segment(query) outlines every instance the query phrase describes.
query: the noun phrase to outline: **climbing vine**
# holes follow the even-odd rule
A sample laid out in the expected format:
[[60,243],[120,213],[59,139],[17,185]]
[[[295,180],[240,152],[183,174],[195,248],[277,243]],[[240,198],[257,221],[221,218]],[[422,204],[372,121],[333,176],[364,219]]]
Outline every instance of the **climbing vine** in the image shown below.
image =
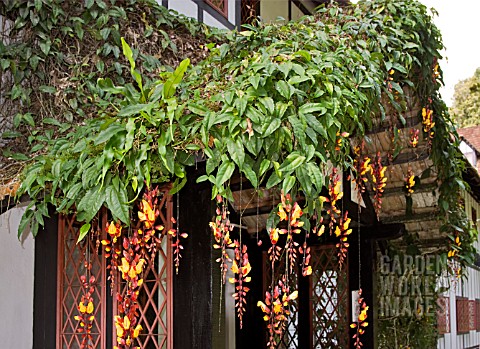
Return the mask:
[[[366,131],[379,124],[391,129],[393,139],[400,137],[397,122],[406,125],[407,100],[414,98],[422,109],[417,117],[423,121],[422,136],[428,140],[430,157],[438,173],[440,217],[447,240],[443,253],[464,266],[474,260],[474,237],[458,199],[465,185],[461,178],[463,164],[454,127],[438,92],[442,81],[438,61],[442,47],[439,30],[432,24],[424,6],[413,0],[364,2],[353,8],[328,7],[297,22],[249,25],[240,32],[219,33],[180,16],[172,15],[152,1],[142,0],[109,1],[90,0],[81,5],[67,0],[25,1],[0,5],[2,15],[15,21],[11,34],[23,35],[21,44],[0,42],[0,67],[14,77],[6,92],[9,100],[18,102],[14,122],[18,129],[2,134],[10,140],[28,133],[28,144],[13,141],[4,156],[23,162],[22,183],[16,194],[32,198],[19,227],[20,234],[30,222],[34,236],[52,204],[58,212],[76,211],[84,236],[89,232],[89,223],[103,206],[108,209],[114,221],[108,225],[108,239],[102,242],[109,257],[112,283],[117,269],[128,284],[126,294],[120,296],[120,315],[115,319],[119,346],[128,347],[141,330],[135,319],[135,299],[146,260],[145,251],[154,256],[163,232],[155,224],[155,194],[140,199],[139,227],[132,223],[133,206],[153,184],[172,182],[171,195],[181,190],[187,181],[187,168],[204,161],[206,172],[197,182],[209,182],[218,208],[211,225],[216,247],[222,251],[218,260],[223,282],[230,266],[235,275],[237,313],[242,320],[250,268],[246,247],[233,237],[227,202],[234,201],[229,179],[238,172],[255,188],[278,188],[281,198],[266,226],[272,243],[268,253],[272,266],[285,257],[285,274],[273,281],[264,301],[258,302],[268,323],[271,347],[284,329],[290,301],[298,296],[287,282],[298,256],[302,255],[302,274],[311,274],[309,247],[294,237],[306,234],[322,235],[328,225],[330,235],[337,237],[340,262],[347,252],[350,219],[341,205],[343,195],[341,173],[353,170],[352,179],[362,192],[369,179],[375,192],[375,210],[381,211],[383,189],[389,183],[380,153],[371,159],[353,146],[366,142]],[[177,268],[182,247],[179,239],[184,236],[172,228]],[[406,196],[413,194],[413,173],[405,181]],[[401,144],[394,141],[390,156],[399,155]],[[412,133],[411,146],[418,144],[418,133]],[[228,257],[228,248],[235,248],[235,260]],[[179,30],[187,40],[172,39]],[[131,230],[130,236],[120,239],[123,230]]]

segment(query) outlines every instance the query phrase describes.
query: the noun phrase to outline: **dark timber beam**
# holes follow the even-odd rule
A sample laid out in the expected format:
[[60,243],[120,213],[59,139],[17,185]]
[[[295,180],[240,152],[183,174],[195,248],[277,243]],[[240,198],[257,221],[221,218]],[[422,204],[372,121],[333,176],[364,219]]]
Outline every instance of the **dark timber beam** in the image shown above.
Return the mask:
[[[416,186],[414,194],[417,193],[424,193],[431,192],[437,189],[438,189],[438,185],[434,182],[433,183],[423,184],[418,185]],[[402,187],[388,188],[385,189],[383,194],[382,197],[401,196],[405,195],[405,190],[403,186]]]
[[[399,120],[398,119],[394,125],[398,129],[402,129],[416,126],[417,125],[421,122],[421,119],[417,116],[413,117],[409,117],[405,119],[405,124],[404,124]],[[378,125],[373,127],[364,133],[367,135],[376,134],[382,132],[387,132],[390,126],[390,125],[386,126],[381,123]]]
[[392,216],[383,218],[382,221],[384,224],[397,223],[417,222],[420,221],[432,221],[436,219],[437,218],[438,210],[434,208],[435,209],[433,209],[429,211],[417,214],[396,216]]

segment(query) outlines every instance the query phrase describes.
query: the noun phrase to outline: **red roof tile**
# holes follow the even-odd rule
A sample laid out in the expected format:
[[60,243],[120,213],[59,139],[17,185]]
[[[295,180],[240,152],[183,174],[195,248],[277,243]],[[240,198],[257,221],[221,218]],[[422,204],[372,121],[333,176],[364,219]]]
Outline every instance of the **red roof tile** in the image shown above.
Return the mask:
[[472,146],[479,152],[480,152],[480,126],[472,126],[474,127],[470,127],[459,129],[457,130],[460,136],[462,137]]

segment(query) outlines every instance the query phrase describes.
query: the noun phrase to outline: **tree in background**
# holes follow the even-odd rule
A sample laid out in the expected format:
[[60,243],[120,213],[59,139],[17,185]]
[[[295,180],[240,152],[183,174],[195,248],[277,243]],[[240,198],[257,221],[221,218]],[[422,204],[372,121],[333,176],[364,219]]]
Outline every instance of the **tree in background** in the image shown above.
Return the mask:
[[462,128],[471,126],[480,125],[480,68],[477,68],[473,76],[464,80],[458,82],[455,86],[453,106],[450,108],[450,112],[458,126]]

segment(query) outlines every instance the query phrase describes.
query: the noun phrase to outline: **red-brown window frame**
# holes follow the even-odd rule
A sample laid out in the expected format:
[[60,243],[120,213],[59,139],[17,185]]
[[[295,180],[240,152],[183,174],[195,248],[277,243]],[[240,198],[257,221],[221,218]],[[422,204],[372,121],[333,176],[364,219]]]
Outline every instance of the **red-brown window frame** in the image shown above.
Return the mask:
[[[57,270],[57,296],[56,347],[61,349],[64,341],[63,325],[64,309],[63,305],[64,295],[64,283],[65,277],[64,273],[65,263],[65,234],[75,226],[78,230],[81,224],[75,220],[75,215],[67,216],[63,215],[59,215],[58,228],[58,236],[57,249],[58,253]],[[107,309],[107,299],[110,295],[110,289],[106,282],[107,275],[106,260],[102,255],[97,256],[101,264],[101,283],[95,287],[101,288],[100,304],[95,304],[96,311],[102,312],[99,325],[100,337],[98,349],[105,349],[116,344],[116,330],[112,323],[107,325],[107,312],[111,311],[113,315],[117,314],[117,305],[114,300],[111,309]],[[167,246],[164,252],[166,256],[166,298],[164,303],[157,305],[157,307],[167,306],[166,317],[166,349],[173,349],[173,266],[173,254],[171,242],[167,234],[166,239]],[[165,230],[168,231],[172,226],[170,218],[173,217],[173,197],[168,193],[172,185],[167,185],[160,189],[164,194],[159,203],[160,217]],[[102,210],[100,216],[100,226],[105,227],[107,223],[107,217],[106,210]],[[77,315],[76,304],[72,304],[72,309],[67,315],[72,323],[76,322],[72,316]],[[111,331],[112,335],[112,343],[107,343],[106,331]],[[116,285],[116,291],[120,286],[120,281]],[[157,286],[158,292],[160,292],[160,286]],[[74,335],[81,337],[80,333]],[[119,275],[115,280],[120,280]],[[102,236],[106,233],[102,230]],[[91,253],[95,253],[92,248]],[[73,275],[79,277],[81,275]],[[143,348],[141,344],[139,348]]]
[[437,303],[438,301],[439,308],[437,311],[437,325],[438,333],[441,335],[448,333],[450,333],[450,301],[449,297],[439,297]]
[[464,297],[456,297],[456,315],[457,333],[467,333],[470,331],[469,320],[469,302],[468,298]]
[[228,0],[221,0],[223,3],[223,9],[219,7],[218,6],[214,1],[215,0],[204,0],[204,2],[214,9],[226,18],[228,18]]
[[476,304],[475,300],[469,300],[469,330],[471,331],[475,331],[477,327],[476,310]]
[[[63,329],[65,322],[63,320],[64,300],[65,294],[70,291],[64,289],[65,273],[65,258],[66,248],[65,239],[67,235],[76,225],[79,231],[80,224],[76,220],[76,216],[72,215],[68,216],[64,215],[59,215],[58,226],[58,238],[57,247],[58,251],[57,268],[57,308],[56,331],[56,347],[59,349],[63,348],[64,338],[65,334]],[[95,304],[95,313],[100,312],[99,335],[99,349],[107,349],[106,336],[107,325],[106,320],[106,300],[107,294],[106,279],[107,275],[106,270],[106,262],[102,255],[96,259],[100,261],[100,270],[101,280],[97,277],[97,283],[96,288],[99,289],[100,297],[100,304]],[[79,313],[76,308],[77,304],[76,302],[68,315],[68,321],[72,323],[74,329],[73,323],[78,322],[72,318]],[[106,215],[102,213],[100,220],[103,227],[106,223]],[[75,271],[75,275],[71,276],[70,282],[75,277],[81,278]],[[80,333],[73,334],[73,336],[81,337]],[[84,244],[91,244],[92,242],[85,240]],[[89,253],[95,253],[92,249]],[[72,294],[76,293],[71,290]],[[72,288],[71,284],[68,288]],[[76,241],[76,236],[73,240]],[[79,262],[83,263],[83,260]]]
[[480,299],[476,299],[475,301],[476,311],[476,331],[479,332],[480,332]]

